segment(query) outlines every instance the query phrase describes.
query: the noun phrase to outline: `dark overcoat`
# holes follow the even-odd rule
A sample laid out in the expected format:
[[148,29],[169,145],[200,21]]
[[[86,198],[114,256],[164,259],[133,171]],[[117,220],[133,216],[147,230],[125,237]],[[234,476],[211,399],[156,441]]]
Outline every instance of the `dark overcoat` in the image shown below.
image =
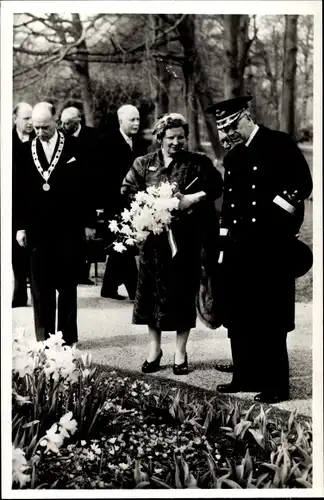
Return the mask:
[[[22,146],[27,143],[21,141],[18,135],[16,127],[13,127],[12,134],[12,208],[13,206],[12,220],[13,240],[15,241],[16,224],[15,223],[16,219],[16,215],[13,209],[16,207],[16,203],[15,199],[16,195],[16,188],[17,176],[16,171],[17,165],[17,161],[21,152]],[[30,135],[30,140],[36,136],[33,130]]]
[[[43,190],[44,180],[33,161],[32,144],[36,144],[36,153],[40,164],[44,171],[48,170],[49,165],[39,139],[23,145],[17,161],[17,195],[15,199],[16,230],[26,230],[27,244],[30,253],[31,273],[31,291],[33,299],[36,339],[43,340],[56,330],[56,291],[58,291],[57,312],[57,329],[62,331],[65,342],[69,344],[77,341],[77,293],[78,273],[82,260],[82,244],[84,237],[85,227],[95,227],[95,214],[86,196],[87,182],[79,152],[76,138],[66,137],[57,163],[48,180],[50,190]],[[53,160],[60,142],[58,139],[53,154]],[[60,137],[63,138],[63,133],[59,132]]]
[[[211,213],[214,209],[213,200],[221,196],[223,182],[220,174],[206,155],[184,151],[180,152],[172,161],[169,166],[165,168],[161,151],[157,151],[136,159],[132,167],[124,180],[122,187],[122,193],[130,196],[151,186],[156,186],[165,181],[176,182],[179,190],[182,194],[203,191],[208,195],[206,201],[197,204],[190,213],[186,212],[177,212],[171,224],[171,228],[177,247],[177,253],[173,258],[168,237],[166,231],[158,235],[149,235],[140,251],[140,260],[138,281],[133,314],[133,324],[146,324],[159,330],[174,330],[183,331],[196,326],[196,313],[195,300],[199,285],[201,260],[201,250],[206,227],[210,228]],[[192,187],[186,191],[186,187],[197,177],[196,181]]]
[[[238,145],[228,152],[224,159],[225,176],[224,181],[224,196],[221,215],[221,226],[229,231],[224,243],[224,260],[220,268],[221,278],[219,285],[221,289],[219,307],[223,325],[231,331],[240,331],[248,329],[255,331],[272,328],[287,332],[294,329],[295,305],[295,279],[293,265],[294,239],[302,223],[304,214],[304,200],[311,195],[312,183],[310,171],[303,154],[289,135],[261,126],[249,145]],[[284,191],[292,192],[296,191],[299,199],[295,214],[288,213],[273,201],[277,195],[282,196]]]
[[[16,162],[16,191],[14,211],[16,229],[25,229],[27,234],[27,244],[30,249],[46,244],[54,248],[58,248],[67,253],[68,259],[64,260],[65,266],[74,262],[76,256],[72,252],[72,247],[75,249],[79,248],[80,242],[84,237],[84,227],[94,227],[95,221],[95,214],[85,195],[87,188],[87,179],[83,174],[84,170],[79,166],[82,162],[80,158],[76,138],[65,138],[63,150],[59,160],[48,181],[50,185],[50,191],[44,191],[42,187],[45,181],[37,170],[33,160],[30,142],[23,144]],[[43,168],[47,170],[49,166],[39,140],[36,138],[36,146],[38,157]]]
[[134,161],[139,156],[146,155],[146,143],[137,135],[132,138],[133,148],[129,146],[122,135],[119,130],[106,135],[101,136],[98,149],[100,157],[99,161],[101,170],[100,177],[101,181],[100,196],[101,202],[104,209],[105,218],[106,222],[112,219],[115,215],[120,214],[125,206],[125,198],[120,192],[122,182]]

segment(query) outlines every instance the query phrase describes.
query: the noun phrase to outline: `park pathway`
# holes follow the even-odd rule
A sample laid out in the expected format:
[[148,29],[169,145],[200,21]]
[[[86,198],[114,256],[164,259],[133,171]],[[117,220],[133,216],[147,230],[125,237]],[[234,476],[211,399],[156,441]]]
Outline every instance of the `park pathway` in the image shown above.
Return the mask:
[[[92,353],[94,361],[112,367],[139,372],[146,355],[146,326],[131,325],[132,305],[128,300],[118,301],[100,298],[100,285],[95,286],[78,286],[78,308],[79,341],[77,346],[80,351],[87,351]],[[188,345],[188,357],[190,365],[190,374],[177,378],[172,371],[175,338],[173,332],[163,333],[163,349],[162,368],[155,376],[172,379],[198,387],[214,391],[217,384],[231,381],[231,374],[220,373],[213,368],[215,361],[230,360],[230,348],[225,329],[209,330],[198,320],[196,329],[192,330]],[[290,411],[297,407],[299,414],[312,416],[312,304],[296,303],[296,330],[289,334],[288,341],[291,381],[291,400],[274,405]],[[13,309],[13,328],[24,328],[29,337],[34,335],[32,306]],[[238,393],[237,398],[252,399],[253,393]]]

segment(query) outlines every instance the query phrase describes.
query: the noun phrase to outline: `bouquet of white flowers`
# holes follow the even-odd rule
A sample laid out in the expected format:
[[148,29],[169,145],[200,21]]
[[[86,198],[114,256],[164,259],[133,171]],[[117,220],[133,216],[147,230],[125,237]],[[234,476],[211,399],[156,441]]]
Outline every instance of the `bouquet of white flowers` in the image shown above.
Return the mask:
[[120,216],[120,221],[114,220],[109,221],[109,228],[111,232],[116,234],[117,238],[113,245],[114,250],[121,253],[126,250],[126,247],[135,245],[145,241],[149,234],[159,235],[164,231],[170,231],[169,227],[173,216],[172,212],[178,208],[179,200],[175,195],[177,188],[175,183],[164,182],[157,186],[150,186],[144,191],[140,191],[136,193],[134,201],[130,204],[130,209],[125,209]]

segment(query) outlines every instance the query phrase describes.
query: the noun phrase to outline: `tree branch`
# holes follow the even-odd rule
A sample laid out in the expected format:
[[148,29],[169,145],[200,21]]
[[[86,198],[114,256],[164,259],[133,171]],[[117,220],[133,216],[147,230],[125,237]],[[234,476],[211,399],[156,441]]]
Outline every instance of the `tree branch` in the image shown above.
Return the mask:
[[[185,18],[188,14],[182,14],[180,18],[175,22],[173,26],[172,26],[158,35],[157,35],[155,39],[154,44],[151,44],[150,47],[155,47],[156,42],[163,38],[163,39],[170,33],[176,29],[179,25]],[[126,51],[131,54],[147,47],[147,43],[146,41],[128,50]]]

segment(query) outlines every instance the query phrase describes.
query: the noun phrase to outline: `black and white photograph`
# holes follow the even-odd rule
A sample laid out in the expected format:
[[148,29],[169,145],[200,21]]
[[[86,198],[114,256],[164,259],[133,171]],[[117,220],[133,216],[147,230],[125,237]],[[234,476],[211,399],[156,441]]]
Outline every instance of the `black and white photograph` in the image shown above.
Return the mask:
[[324,495],[323,468],[322,159],[322,2],[312,1],[92,2],[1,2],[1,171],[2,489],[4,498],[203,497],[307,497]]

